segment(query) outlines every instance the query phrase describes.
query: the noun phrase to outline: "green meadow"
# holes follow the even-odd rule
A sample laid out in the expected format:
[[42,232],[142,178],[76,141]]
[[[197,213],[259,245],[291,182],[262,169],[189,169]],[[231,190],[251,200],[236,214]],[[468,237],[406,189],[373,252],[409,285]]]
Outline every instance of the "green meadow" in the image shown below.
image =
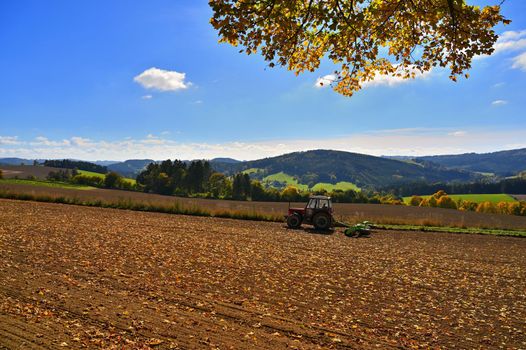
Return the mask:
[[13,179],[0,179],[0,184],[19,184],[26,185],[39,186],[55,188],[77,189],[80,190],[90,190],[95,189],[95,187],[89,186],[72,184],[68,183],[54,181],[40,180]]
[[344,191],[349,190],[360,191],[360,188],[353,183],[344,181],[342,181],[335,184],[325,183],[318,183],[311,188],[312,191],[319,191],[323,189],[329,192],[336,190],[340,190]]
[[286,186],[293,186],[297,188],[298,190],[302,191],[306,191],[308,190],[308,186],[303,184],[298,183],[298,181],[293,177],[283,172],[278,173],[267,176],[263,179],[263,184],[269,186],[270,186],[275,182],[282,184]]
[[[316,183],[313,187],[309,189],[308,185],[302,184],[297,181],[294,177],[283,172],[273,174],[269,175],[263,178],[263,184],[267,186],[272,186],[273,183],[277,183],[282,184],[285,186],[293,186],[297,188],[301,191],[318,191],[325,190],[328,192],[335,190],[340,190],[344,191],[349,190],[360,191],[360,188],[353,183],[344,181],[339,182],[335,184],[327,183]],[[247,169],[246,171],[256,172],[259,170],[255,169]]]
[[[495,203],[504,202],[515,202],[516,199],[507,194],[457,194],[448,196],[456,201],[460,199],[464,200],[478,203],[485,202],[491,202]],[[411,198],[412,197],[403,197],[404,203],[408,204]],[[428,198],[431,196],[420,196],[423,198]]]
[[[82,175],[88,176],[92,176],[99,177],[103,179],[105,178],[105,174],[88,171],[82,170],[78,170],[78,173]],[[135,179],[127,178],[122,178],[126,181],[132,184],[132,185],[136,184],[136,180]]]

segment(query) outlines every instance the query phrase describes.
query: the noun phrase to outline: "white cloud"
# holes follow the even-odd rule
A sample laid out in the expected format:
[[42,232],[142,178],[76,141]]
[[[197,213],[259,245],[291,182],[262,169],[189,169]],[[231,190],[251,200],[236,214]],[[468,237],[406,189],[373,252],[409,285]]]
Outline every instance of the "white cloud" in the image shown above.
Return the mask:
[[494,54],[507,51],[514,51],[526,48],[526,29],[521,31],[507,31],[501,34],[498,39],[494,46],[495,50]]
[[508,101],[504,100],[499,100],[501,99],[493,101],[492,102],[491,104],[494,106],[502,106],[508,104]]
[[30,143],[30,145],[35,146],[67,146],[71,144],[70,140],[54,141],[48,139],[48,138],[41,136],[37,136],[34,141]]
[[17,136],[0,136],[0,145],[16,145],[20,144],[20,143]]
[[140,74],[134,77],[134,81],[140,84],[147,89],[154,89],[162,91],[174,91],[186,89],[192,84],[185,81],[186,74],[152,67],[146,70]]
[[517,56],[513,59],[513,63],[512,68],[516,69],[520,69],[524,71],[526,71],[526,52],[525,52]]
[[90,139],[76,136],[71,138],[71,143],[76,146],[82,147],[86,147],[94,145],[94,144]]
[[456,131],[448,133],[447,135],[457,137],[462,137],[466,135],[467,133],[465,131],[459,130],[460,131]]
[[118,140],[95,140],[79,137],[70,138],[68,143],[58,140],[52,140],[42,137],[46,144],[37,145],[18,139],[19,144],[0,146],[0,157],[15,156],[25,158],[70,158],[90,160],[104,159],[119,160],[138,158],[165,159],[176,157],[180,159],[196,159],[220,157],[232,157],[238,159],[257,159],[297,151],[304,151],[314,149],[330,149],[377,155],[406,155],[415,156],[420,155],[447,154],[471,152],[488,152],[497,150],[526,147],[526,141],[524,140],[525,128],[517,128],[513,130],[488,127],[484,129],[464,129],[414,128],[372,131],[333,138],[275,140],[259,141],[235,141],[219,143],[193,142],[179,142],[173,139],[160,136],[149,135],[142,138],[126,138]]
[[[377,74],[372,80],[362,82],[361,84],[362,88],[372,87],[379,86],[394,86],[406,83],[411,82],[413,79],[405,79],[401,76],[381,74]],[[428,77],[431,73],[431,71],[426,71],[422,72],[414,68],[409,70],[415,74],[414,79],[420,79],[424,79]]]
[[140,97],[142,98],[140,99],[148,100],[153,98],[153,96],[151,95],[144,95]]
[[516,40],[501,42],[497,42],[494,47],[495,49],[494,54],[495,54],[508,51],[515,51],[520,50],[526,48],[526,38],[524,39]]
[[329,86],[337,79],[336,75],[332,74],[329,74],[322,77],[317,78],[317,79],[314,85],[317,88],[324,88]]
[[519,31],[506,31],[501,34],[498,39],[500,41],[505,41],[516,40],[521,38],[526,37],[526,30],[523,30]]
[[166,140],[152,134],[148,134],[146,137],[146,139],[140,140],[138,141],[143,144],[156,145],[161,145],[166,143]]

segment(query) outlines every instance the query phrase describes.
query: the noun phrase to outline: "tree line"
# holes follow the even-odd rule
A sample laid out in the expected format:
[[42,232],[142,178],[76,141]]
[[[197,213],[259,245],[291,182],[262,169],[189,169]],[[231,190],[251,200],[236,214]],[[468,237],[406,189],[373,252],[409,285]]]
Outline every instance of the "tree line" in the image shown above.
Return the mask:
[[[250,200],[257,201],[306,201],[312,193],[299,191],[295,186],[289,186],[281,190],[271,187],[264,187],[260,181],[252,179],[245,173],[237,173],[231,176],[215,171],[208,161],[199,160],[188,163],[177,160],[166,160],[160,163],[151,163],[137,177],[137,187],[146,192],[168,195],[188,196],[221,199]],[[331,196],[335,202],[358,203],[378,203],[403,204],[400,198],[397,198],[391,194],[384,195],[370,192],[349,190],[345,191],[337,190],[331,192],[319,191],[314,194],[323,194]]]
[[108,173],[108,168],[105,166],[98,165],[90,162],[65,159],[61,160],[45,160],[43,164],[45,166],[58,168],[69,169],[75,169],[89,171],[104,174]]
[[421,195],[431,195],[443,189],[446,193],[453,194],[497,194],[501,193],[518,194],[526,194],[526,176],[522,175],[517,177],[506,179],[496,182],[484,182],[462,183],[452,182],[454,183],[434,183],[418,182],[410,183],[394,186],[385,187],[380,191],[393,193],[395,196],[404,197],[412,196],[416,194]]
[[110,172],[102,176],[97,176],[80,174],[76,168],[71,169],[59,169],[55,171],[50,171],[47,176],[46,179],[50,181],[64,182],[79,185],[89,186],[101,188],[128,190],[141,190],[141,188],[131,182],[116,172]]

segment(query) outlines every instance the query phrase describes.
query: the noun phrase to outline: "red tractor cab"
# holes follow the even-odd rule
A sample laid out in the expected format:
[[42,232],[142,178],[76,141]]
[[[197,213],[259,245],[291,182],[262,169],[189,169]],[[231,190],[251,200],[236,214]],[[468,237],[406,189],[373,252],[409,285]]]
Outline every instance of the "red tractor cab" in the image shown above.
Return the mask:
[[317,229],[322,230],[326,230],[333,226],[334,221],[333,216],[333,211],[331,198],[326,196],[311,196],[307,205],[303,208],[291,208],[289,207],[287,216],[285,216],[288,227],[295,229],[300,227],[303,223],[312,225]]

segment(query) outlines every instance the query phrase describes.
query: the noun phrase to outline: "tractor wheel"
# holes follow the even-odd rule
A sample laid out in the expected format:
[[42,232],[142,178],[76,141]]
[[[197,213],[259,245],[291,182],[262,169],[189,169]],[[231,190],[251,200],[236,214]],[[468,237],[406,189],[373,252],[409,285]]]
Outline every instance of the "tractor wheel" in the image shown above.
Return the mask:
[[294,214],[287,217],[287,223],[288,227],[292,229],[296,229],[300,227],[302,223],[301,217],[297,214]]
[[327,230],[330,228],[331,224],[331,218],[329,214],[325,213],[322,212],[315,215],[312,221],[315,228],[315,229],[322,230]]

